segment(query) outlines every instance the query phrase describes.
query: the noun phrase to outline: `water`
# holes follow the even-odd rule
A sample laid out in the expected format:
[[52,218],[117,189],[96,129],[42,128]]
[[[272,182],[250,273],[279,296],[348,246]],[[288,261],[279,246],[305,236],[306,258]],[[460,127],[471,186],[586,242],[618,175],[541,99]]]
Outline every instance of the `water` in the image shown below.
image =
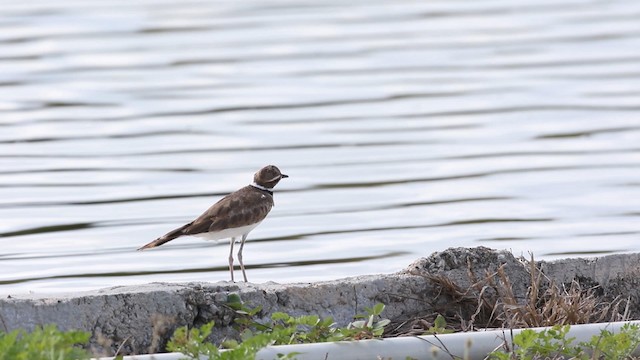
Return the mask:
[[179,282],[228,280],[228,243],[182,238],[149,252],[135,252],[138,247],[197,216],[220,197],[250,182],[252,174],[265,164],[275,164],[291,176],[276,188],[275,207],[264,223],[251,233],[244,254],[251,282],[295,282],[399,271],[416,258],[454,246],[487,246],[545,259],[640,251],[640,3],[631,1],[539,1],[514,4],[510,1],[406,1],[376,0],[351,4],[340,1],[213,2],[209,1],[2,1],[0,13],[0,293],[72,291],[159,281]]

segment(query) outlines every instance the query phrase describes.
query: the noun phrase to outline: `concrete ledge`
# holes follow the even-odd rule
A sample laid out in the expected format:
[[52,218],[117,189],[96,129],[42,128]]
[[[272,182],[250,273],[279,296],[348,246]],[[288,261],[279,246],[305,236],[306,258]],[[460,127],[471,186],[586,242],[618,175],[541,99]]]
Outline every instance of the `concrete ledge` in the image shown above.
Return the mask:
[[[199,326],[212,320],[216,322],[214,341],[238,337],[236,331],[231,327],[236,313],[226,305],[228,295],[237,294],[250,306],[262,306],[261,317],[266,320],[272,312],[283,311],[293,315],[317,314],[324,317],[332,316],[339,325],[345,325],[364,309],[380,301],[386,305],[385,317],[395,320],[407,319],[433,311],[434,301],[439,297],[435,285],[423,275],[445,275],[463,289],[469,284],[469,263],[473,272],[479,275],[496,269],[504,264],[517,294],[524,295],[529,285],[528,269],[509,252],[480,248],[453,248],[417,260],[406,269],[396,274],[363,276],[318,283],[275,284],[250,284],[225,282],[176,284],[154,283],[140,286],[116,287],[88,292],[51,296],[13,295],[0,301],[0,326],[9,331],[19,328],[31,329],[38,324],[56,323],[63,330],[76,329],[93,332],[92,345],[103,354],[110,355],[124,342],[121,353],[134,354],[161,352],[175,329],[181,325]],[[621,254],[592,259],[568,259],[538,264],[551,279],[564,284],[574,279],[600,286],[608,299],[620,296],[630,299],[630,313],[633,319],[640,319],[640,254]]]

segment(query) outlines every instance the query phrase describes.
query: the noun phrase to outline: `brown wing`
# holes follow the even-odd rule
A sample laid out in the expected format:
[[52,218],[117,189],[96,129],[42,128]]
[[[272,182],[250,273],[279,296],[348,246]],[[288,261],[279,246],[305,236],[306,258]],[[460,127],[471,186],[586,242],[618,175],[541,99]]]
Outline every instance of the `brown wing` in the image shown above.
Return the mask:
[[225,197],[212,206],[194,221],[188,227],[184,229],[184,235],[188,235],[206,232],[213,232],[252,224],[263,220],[267,215],[273,206],[273,200],[272,196],[250,186],[247,186]]
[[159,246],[180,236],[219,231],[229,228],[239,227],[252,224],[263,220],[267,215],[273,206],[273,200],[272,196],[251,186],[246,186],[233,193],[226,196],[213,205],[195,220],[176,229],[175,229],[138,249],[143,250]]

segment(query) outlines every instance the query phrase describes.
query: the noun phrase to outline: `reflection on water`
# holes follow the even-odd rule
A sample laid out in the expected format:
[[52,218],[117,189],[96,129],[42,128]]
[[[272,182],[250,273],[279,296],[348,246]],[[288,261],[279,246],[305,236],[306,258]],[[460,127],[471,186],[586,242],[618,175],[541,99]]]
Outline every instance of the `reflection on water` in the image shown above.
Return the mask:
[[120,1],[108,3],[67,0],[2,4],[0,11],[0,285],[1,293],[65,291],[158,281],[227,281],[227,244],[183,238],[149,252],[135,252],[139,246],[197,216],[220,197],[250,182],[253,172],[267,164],[275,164],[292,177],[275,191],[276,207],[263,224],[251,233],[244,255],[251,281],[309,281],[400,270],[418,257],[453,246],[490,246],[547,259],[640,250],[640,141],[640,3],[625,1],[544,1],[516,6],[505,0],[405,2],[383,0],[357,4],[334,2],[311,3]]

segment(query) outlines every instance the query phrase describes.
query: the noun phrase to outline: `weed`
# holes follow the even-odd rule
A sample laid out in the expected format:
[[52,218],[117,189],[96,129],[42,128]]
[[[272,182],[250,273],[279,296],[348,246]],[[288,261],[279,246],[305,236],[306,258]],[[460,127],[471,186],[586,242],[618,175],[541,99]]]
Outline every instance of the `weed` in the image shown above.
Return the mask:
[[[440,287],[440,296],[450,298],[445,311],[449,323],[460,323],[458,330],[466,331],[484,328],[520,328],[572,324],[579,324],[609,321],[622,321],[626,319],[619,311],[623,301],[617,298],[607,302],[599,300],[596,295],[598,287],[583,288],[579,282],[575,281],[565,285],[557,283],[545,276],[532,257],[527,263],[529,275],[529,287],[525,297],[518,297],[514,292],[512,284],[503,265],[493,272],[487,272],[484,276],[476,277],[472,264],[468,263],[468,275],[471,285],[467,288],[462,288],[444,275],[422,275]],[[420,327],[424,330],[428,330],[431,323],[427,319],[413,319],[409,333],[415,335]]]
[[342,335],[344,340],[355,340],[370,339],[382,337],[385,327],[390,323],[390,319],[381,319],[379,315],[384,311],[385,305],[378,302],[373,308],[365,308],[366,315],[357,315],[356,318],[363,319],[352,322],[345,328],[338,329]]
[[438,314],[434,322],[433,326],[429,327],[424,333],[423,335],[434,334],[447,334],[452,333],[455,331],[454,330],[446,328],[447,324],[445,319],[442,315]]
[[190,359],[197,359],[206,358],[212,360],[242,360],[255,358],[256,353],[262,348],[273,343],[272,337],[267,334],[256,334],[247,338],[241,343],[236,343],[225,351],[220,351],[216,345],[207,341],[207,337],[211,334],[215,322],[210,322],[199,328],[187,329],[187,327],[181,327],[177,329],[167,345],[169,351],[184,353]]
[[30,334],[21,329],[12,331],[8,333],[0,332],[0,360],[46,360],[69,359],[89,359],[91,356],[88,351],[80,347],[88,344],[90,337],[90,332],[74,331],[63,332],[57,329],[56,325],[47,325],[43,327],[38,326]]
[[[241,343],[234,340],[227,340],[222,343],[223,351],[213,344],[206,341],[211,332],[215,323],[209,323],[198,329],[188,329],[184,327],[177,329],[167,346],[168,351],[180,352],[194,359],[204,357],[211,359],[252,359],[261,348],[270,345],[278,345],[312,343],[347,340],[354,340],[378,338],[382,336],[385,326],[391,321],[380,318],[385,306],[380,303],[371,308],[365,308],[366,315],[356,315],[359,320],[353,321],[345,327],[337,327],[332,318],[321,318],[316,315],[308,315],[295,317],[285,313],[279,312],[272,314],[269,321],[265,323],[261,323],[254,320],[254,316],[260,312],[260,308],[250,308],[243,304],[237,295],[229,297],[227,303],[237,313],[236,324],[241,334]],[[291,358],[296,354],[289,354],[283,358]]]
[[588,343],[581,342],[579,346],[588,347],[593,350],[593,358],[596,359],[602,358],[607,359],[627,359],[631,358],[631,354],[640,346],[640,326],[630,324],[626,324],[621,327],[621,331],[616,334],[604,329],[599,336],[593,336]]
[[488,359],[505,360],[566,359],[588,360],[593,359],[613,360],[632,359],[631,354],[640,344],[640,326],[627,324],[621,328],[620,332],[615,334],[606,330],[602,330],[600,335],[592,337],[589,342],[584,342],[574,345],[575,338],[567,337],[570,327],[569,325],[556,325],[549,329],[538,332],[530,329],[525,329],[513,337],[513,348],[495,351],[489,355]]

